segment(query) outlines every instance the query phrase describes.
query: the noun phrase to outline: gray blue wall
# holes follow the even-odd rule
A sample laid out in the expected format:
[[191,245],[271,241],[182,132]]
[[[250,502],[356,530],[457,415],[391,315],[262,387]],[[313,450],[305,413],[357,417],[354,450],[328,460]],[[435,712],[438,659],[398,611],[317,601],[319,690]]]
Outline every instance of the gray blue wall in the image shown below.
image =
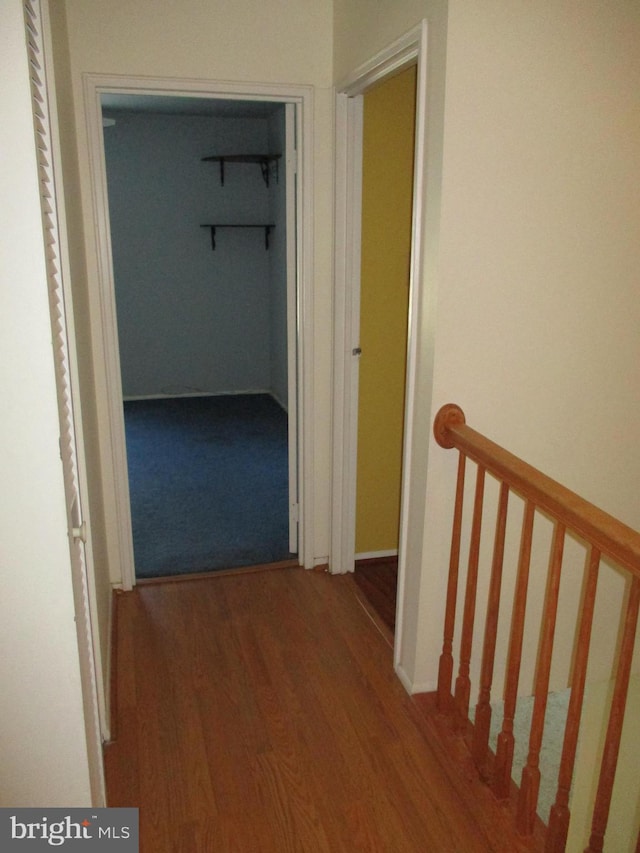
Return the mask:
[[[284,210],[274,196],[284,189],[284,180],[267,190],[258,164],[226,164],[224,187],[220,184],[218,163],[202,163],[202,156],[236,153],[266,153],[277,122],[272,118],[219,118],[104,111],[117,120],[115,125],[104,129],[123,392],[124,398],[199,393],[215,394],[273,390],[282,403],[282,345],[272,339],[282,329],[281,300],[277,295],[284,274],[275,258],[284,257],[279,241],[284,241]],[[265,251],[264,232],[251,229],[217,231],[217,250],[212,252],[209,231],[199,226],[208,222],[267,222],[282,215],[273,235],[274,253]]]

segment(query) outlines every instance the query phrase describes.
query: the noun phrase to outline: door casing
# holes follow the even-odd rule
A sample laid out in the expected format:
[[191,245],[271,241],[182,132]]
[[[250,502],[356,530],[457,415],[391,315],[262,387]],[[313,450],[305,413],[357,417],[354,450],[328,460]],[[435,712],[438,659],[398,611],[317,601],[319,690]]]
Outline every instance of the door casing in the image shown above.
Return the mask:
[[295,254],[297,288],[295,312],[295,329],[297,364],[298,475],[297,484],[299,561],[307,568],[313,568],[313,398],[312,393],[313,315],[312,225],[313,195],[311,145],[313,134],[313,87],[223,83],[166,78],[142,78],[114,75],[84,74],[83,78],[86,125],[97,263],[98,299],[94,310],[99,320],[93,326],[94,365],[101,436],[99,440],[105,504],[113,507],[114,521],[109,530],[109,556],[114,584],[128,591],[135,583],[135,575],[122,400],[122,393],[107,191],[106,170],[102,129],[101,95],[106,93],[172,96],[279,102],[295,105],[295,127],[297,144]]
[[415,147],[408,329],[405,415],[399,549],[397,602],[394,663],[397,674],[410,693],[413,687],[403,668],[403,617],[407,584],[407,543],[409,535],[409,511],[415,398],[417,386],[417,320],[423,265],[423,240],[427,99],[427,22],[423,22],[355,70],[336,87],[336,206],[335,239],[333,451],[331,554],[330,569],[335,574],[354,570],[355,542],[357,423],[360,289],[360,242],[362,179],[362,95],[373,86],[412,65],[417,65]]

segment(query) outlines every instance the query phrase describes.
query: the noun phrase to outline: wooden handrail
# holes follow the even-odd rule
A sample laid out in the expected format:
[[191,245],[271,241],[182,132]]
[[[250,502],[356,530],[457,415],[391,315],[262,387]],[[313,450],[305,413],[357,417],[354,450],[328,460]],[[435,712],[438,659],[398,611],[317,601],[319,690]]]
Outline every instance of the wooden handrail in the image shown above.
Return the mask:
[[465,417],[461,408],[454,404],[447,404],[439,410],[434,423],[434,435],[439,445],[446,449],[456,448],[499,479],[509,483],[512,490],[561,522],[570,530],[580,535],[619,565],[640,579],[640,533],[626,525],[466,425]]
[[[522,836],[533,835],[541,777],[539,765],[548,696],[566,534],[574,534],[588,545],[584,594],[579,606],[575,634],[575,654],[570,679],[571,691],[555,799],[551,808],[545,842],[545,853],[564,853],[570,820],[569,796],[579,734],[600,563],[603,556],[630,575],[631,583],[624,621],[624,632],[614,672],[615,682],[587,853],[602,853],[625,712],[640,605],[640,534],[467,426],[461,408],[450,403],[439,410],[434,423],[434,435],[440,447],[459,450],[459,458],[442,647],[437,692],[439,710],[448,715],[456,732],[471,733],[470,747],[479,775],[489,783],[498,799],[507,799],[510,795],[515,740],[514,727],[524,635],[534,518],[538,511],[550,518],[554,525],[539,636],[534,683],[533,708],[526,763],[522,771],[515,821]],[[491,697],[501,596],[506,523],[510,491],[525,501],[507,656],[504,662],[504,714],[494,757],[488,745],[492,711]],[[469,721],[472,687],[470,676],[479,576],[479,553],[482,534],[485,475],[496,477],[500,486],[477,700],[473,722]],[[456,624],[466,463],[467,458],[477,466],[463,607],[461,615],[458,674],[452,695],[454,635]],[[636,847],[640,853],[640,835]]]

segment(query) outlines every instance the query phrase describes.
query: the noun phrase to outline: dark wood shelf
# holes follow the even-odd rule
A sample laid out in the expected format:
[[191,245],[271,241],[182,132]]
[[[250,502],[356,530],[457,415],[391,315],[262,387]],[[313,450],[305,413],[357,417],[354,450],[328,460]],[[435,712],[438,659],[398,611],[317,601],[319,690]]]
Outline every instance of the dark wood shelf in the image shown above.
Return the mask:
[[245,229],[259,228],[265,230],[265,249],[269,250],[269,239],[271,231],[276,225],[272,223],[207,223],[201,224],[200,228],[206,228],[210,229],[212,250],[216,250],[216,229],[220,228]]
[[279,178],[278,171],[278,163],[282,155],[280,154],[236,154],[234,155],[215,155],[202,158],[202,162],[218,162],[220,165],[220,179],[221,185],[224,185],[225,168],[225,163],[242,163],[257,164],[260,166],[263,178],[267,187],[269,186],[271,163],[275,164],[276,182]]

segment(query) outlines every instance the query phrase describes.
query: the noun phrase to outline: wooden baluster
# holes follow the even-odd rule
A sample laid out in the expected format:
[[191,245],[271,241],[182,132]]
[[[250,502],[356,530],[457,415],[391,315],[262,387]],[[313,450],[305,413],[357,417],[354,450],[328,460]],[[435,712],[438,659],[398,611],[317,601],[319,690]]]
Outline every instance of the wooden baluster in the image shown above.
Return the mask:
[[493,675],[501,589],[509,489],[508,483],[501,483],[497,515],[491,576],[485,624],[485,631],[478,702],[476,706],[473,745],[474,760],[481,776],[486,777],[486,766],[492,712],[490,702]]
[[455,624],[459,569],[460,547],[464,491],[466,457],[460,452],[459,457],[452,535],[444,628],[443,648],[439,663],[437,698],[439,711],[451,714],[452,706],[452,694],[451,690],[453,673],[453,657],[452,653]]
[[516,819],[518,831],[524,835],[532,835],[534,826],[540,781],[539,754],[543,736],[544,723],[548,694],[551,662],[555,629],[565,532],[565,526],[558,523],[555,529],[552,546],[548,580],[541,629],[541,638],[536,669],[533,710],[527,763],[523,770]]
[[583,701],[588,659],[600,561],[601,555],[599,550],[592,546],[588,556],[586,584],[579,625],[577,647],[571,683],[571,692],[567,716],[563,748],[558,780],[558,788],[555,802],[551,809],[545,848],[545,853],[564,853],[567,839],[570,818],[569,797],[574,767]]
[[512,615],[504,699],[504,714],[502,730],[498,736],[493,786],[493,793],[500,799],[506,799],[509,795],[514,747],[513,729],[517,698],[521,660],[529,575],[535,507],[531,502],[526,502],[523,519],[518,569]]
[[478,466],[477,473],[470,546],[461,638],[459,675],[456,680],[455,693],[455,716],[454,725],[459,729],[466,727],[470,701],[470,662],[471,658],[475,612],[477,584],[484,490],[485,470],[483,466]]
[[614,688],[593,816],[591,838],[585,853],[600,853],[603,849],[604,839],[608,818],[622,731],[637,625],[640,600],[640,578],[634,575],[627,605],[625,623]]

